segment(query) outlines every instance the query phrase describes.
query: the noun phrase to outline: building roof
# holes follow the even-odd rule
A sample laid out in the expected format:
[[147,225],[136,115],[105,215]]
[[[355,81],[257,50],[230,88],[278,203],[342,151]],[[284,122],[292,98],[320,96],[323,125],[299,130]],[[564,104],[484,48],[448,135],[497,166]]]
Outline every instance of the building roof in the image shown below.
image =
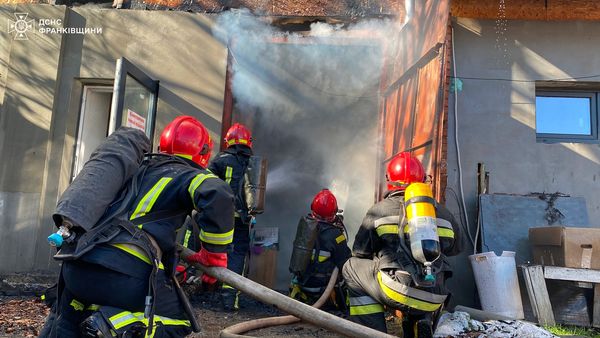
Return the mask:
[[569,20],[600,20],[600,1],[594,0],[484,0],[451,0],[451,14],[456,17],[461,17],[487,19],[497,19],[538,20],[556,21]]
[[[267,0],[123,0],[123,8],[130,9],[155,10],[172,10],[194,12],[217,13],[234,8],[247,8],[256,15],[273,17],[332,18],[340,18],[340,19],[383,16],[404,16],[404,0]],[[45,3],[70,6],[89,5],[96,5],[100,7],[111,7],[114,0],[0,0],[8,4],[25,3]]]

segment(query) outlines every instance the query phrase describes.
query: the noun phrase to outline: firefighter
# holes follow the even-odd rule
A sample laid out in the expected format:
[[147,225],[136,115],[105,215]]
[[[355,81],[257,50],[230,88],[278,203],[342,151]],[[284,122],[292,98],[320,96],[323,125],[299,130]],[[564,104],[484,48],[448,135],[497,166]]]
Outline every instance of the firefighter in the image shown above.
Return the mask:
[[395,156],[388,164],[386,177],[388,190],[384,199],[371,207],[364,218],[355,238],[352,256],[343,267],[343,275],[348,289],[350,312],[350,319],[355,322],[387,333],[384,315],[384,306],[392,311],[401,310],[404,319],[403,327],[404,337],[431,337],[435,320],[447,299],[448,292],[443,281],[451,276],[451,269],[445,257],[458,254],[461,249],[460,228],[450,212],[443,205],[435,204],[437,232],[440,240],[441,255],[433,264],[434,282],[423,278],[422,268],[412,255],[406,234],[406,226],[404,195],[405,189],[412,183],[425,181],[425,172],[420,161],[406,151]]
[[[290,297],[312,305],[318,300],[328,284],[333,270],[336,266],[341,271],[344,264],[352,254],[347,243],[345,227],[341,218],[338,214],[338,207],[336,198],[328,189],[324,189],[315,195],[311,204],[311,212],[307,217],[317,221],[318,238],[316,239],[309,263],[305,271],[301,273],[295,273],[292,279]],[[341,273],[340,273],[330,304],[342,310],[345,304]]]
[[[59,285],[58,315],[53,328],[53,337],[183,337],[191,332],[190,323],[174,286],[173,278],[177,259],[175,240],[177,230],[192,210],[197,210],[201,229],[201,247],[197,253],[188,257],[188,261],[210,266],[227,267],[226,249],[233,239],[233,194],[229,186],[206,169],[213,144],[206,129],[199,121],[189,116],[180,116],[167,125],[160,137],[160,151],[171,156],[155,155],[143,164],[133,180],[138,182],[137,193],[112,205],[107,212],[125,207],[124,215],[117,223],[117,236],[103,244],[97,244],[77,259],[63,261]],[[93,243],[97,238],[101,242],[103,237],[93,237],[93,229],[81,236],[90,235]],[[215,283],[216,279],[206,275],[202,277],[205,283]],[[70,225],[71,231],[77,232],[76,225]],[[121,225],[124,219],[130,221],[129,225]],[[134,236],[127,232],[133,228]]]
[[[251,132],[243,124],[235,123],[228,130],[224,138],[227,148],[216,156],[209,165],[209,170],[230,185],[234,193],[235,207],[235,222],[233,242],[228,252],[228,269],[242,275],[246,272],[246,257],[249,251],[250,239],[250,229],[253,218],[253,211],[249,210],[246,195],[247,176],[246,176],[249,160],[253,153]],[[223,307],[225,311],[239,310],[239,292],[227,284],[223,284],[220,293]],[[184,238],[184,246],[194,249],[197,241],[191,219]]]

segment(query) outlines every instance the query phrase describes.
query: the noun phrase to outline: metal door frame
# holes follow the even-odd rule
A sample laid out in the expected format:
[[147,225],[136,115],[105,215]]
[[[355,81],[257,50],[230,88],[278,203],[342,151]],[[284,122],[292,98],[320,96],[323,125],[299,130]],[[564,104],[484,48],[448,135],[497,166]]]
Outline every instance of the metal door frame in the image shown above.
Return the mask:
[[159,81],[153,79],[124,57],[120,57],[116,62],[115,77],[111,106],[109,128],[108,133],[110,134],[116,130],[118,124],[122,121],[126,78],[129,75],[153,93],[153,99],[148,117],[150,125],[147,136],[152,140],[154,132],[155,121],[158,99]]

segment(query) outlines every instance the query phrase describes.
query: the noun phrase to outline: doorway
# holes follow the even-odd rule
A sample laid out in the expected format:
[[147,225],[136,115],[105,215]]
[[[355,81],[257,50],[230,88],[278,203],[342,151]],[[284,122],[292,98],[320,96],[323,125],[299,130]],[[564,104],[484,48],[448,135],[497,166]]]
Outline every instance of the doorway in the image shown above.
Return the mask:
[[84,85],[82,95],[77,136],[74,165],[73,171],[71,179],[74,179],[97,146],[106,139],[108,133],[113,87],[106,85]]
[[364,44],[359,41],[355,44],[339,43],[333,40],[319,41],[305,39],[295,43],[271,43],[264,40],[253,43],[237,42],[230,47],[231,123],[239,122],[247,125],[253,132],[255,154],[267,158],[268,164],[265,212],[257,217],[257,227],[279,227],[279,249],[277,267],[277,289],[285,289],[289,283],[288,264],[299,218],[309,212],[312,197],[323,188],[329,188],[336,196],[343,212],[350,244],[368,207],[374,202],[378,136],[378,93],[381,70],[381,49],[378,45]]
[[83,85],[73,168],[71,180],[75,178],[94,150],[105,140],[107,136],[121,126],[135,128],[145,132],[152,141],[157,107],[159,82],[151,78],[134,64],[124,58],[119,58],[116,63],[114,80],[104,80],[99,84]]

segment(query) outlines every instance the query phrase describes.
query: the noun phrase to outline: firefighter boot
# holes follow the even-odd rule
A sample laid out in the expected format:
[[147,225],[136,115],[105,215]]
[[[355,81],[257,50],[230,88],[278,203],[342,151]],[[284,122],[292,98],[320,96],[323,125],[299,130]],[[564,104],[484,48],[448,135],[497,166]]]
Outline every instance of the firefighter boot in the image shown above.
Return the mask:
[[418,320],[415,324],[415,333],[414,337],[417,338],[432,338],[433,336],[433,331],[432,324],[431,320],[427,319],[420,319],[422,320]]
[[221,300],[223,308],[223,310],[227,312],[231,312],[239,309],[238,304],[238,298],[237,294],[238,294],[237,290],[234,289],[230,287],[223,287],[220,294],[221,296]]

